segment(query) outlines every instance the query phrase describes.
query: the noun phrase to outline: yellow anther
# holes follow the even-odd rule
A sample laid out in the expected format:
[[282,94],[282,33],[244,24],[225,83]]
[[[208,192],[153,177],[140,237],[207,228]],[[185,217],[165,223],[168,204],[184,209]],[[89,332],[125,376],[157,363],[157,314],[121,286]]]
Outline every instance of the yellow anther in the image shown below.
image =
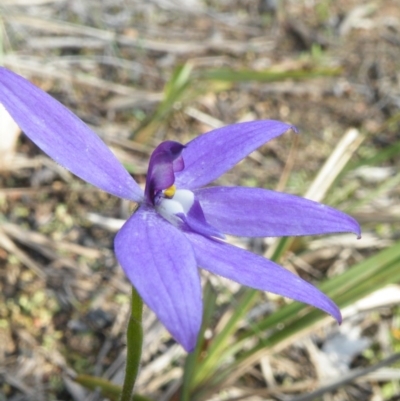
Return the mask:
[[167,198],[171,199],[175,195],[176,189],[175,185],[173,185],[168,188],[164,190],[164,196]]

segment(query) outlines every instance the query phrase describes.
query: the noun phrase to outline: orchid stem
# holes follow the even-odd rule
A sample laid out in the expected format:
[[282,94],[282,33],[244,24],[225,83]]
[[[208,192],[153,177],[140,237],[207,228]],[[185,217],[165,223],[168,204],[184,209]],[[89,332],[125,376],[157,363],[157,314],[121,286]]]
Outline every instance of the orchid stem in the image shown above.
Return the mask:
[[120,401],[132,401],[133,389],[136,379],[139,367],[141,356],[143,336],[142,319],[143,302],[140,296],[134,287],[132,287],[131,312],[127,330],[127,355],[124,381],[120,399]]

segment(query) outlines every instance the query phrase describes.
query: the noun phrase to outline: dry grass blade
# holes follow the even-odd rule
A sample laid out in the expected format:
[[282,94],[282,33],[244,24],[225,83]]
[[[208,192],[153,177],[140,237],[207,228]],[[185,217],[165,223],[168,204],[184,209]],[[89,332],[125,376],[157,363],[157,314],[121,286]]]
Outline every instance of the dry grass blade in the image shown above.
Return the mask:
[[[399,169],[399,120],[400,68],[398,32],[400,13],[396,0],[386,0],[372,13],[359,15],[363,1],[311,2],[304,0],[285,2],[263,1],[202,1],[153,0],[144,3],[136,0],[0,0],[0,64],[23,74],[72,109],[100,135],[140,185],[145,183],[148,159],[154,146],[164,139],[187,143],[202,132],[245,119],[272,119],[286,121],[300,128],[299,143],[293,143],[293,135],[285,135],[267,144],[219,180],[217,184],[286,189],[291,193],[304,194],[316,171],[320,173],[306,195],[319,201],[329,196],[329,203],[351,212],[364,225],[362,242],[347,236],[289,240],[279,249],[290,249],[284,264],[309,281],[346,274],[348,267],[393,244],[397,236],[399,193],[396,175]],[[131,212],[131,207],[78,180],[45,157],[25,135],[17,139],[15,153],[0,173],[0,266],[0,345],[0,375],[5,385],[0,385],[0,399],[27,400],[67,399],[100,401],[100,394],[73,387],[68,370],[93,374],[118,382],[124,365],[124,329],[130,285],[112,254],[113,236]],[[237,363],[276,328],[274,321],[266,330],[256,331],[265,315],[286,302],[277,297],[260,295],[262,300],[240,324],[238,332],[228,339],[226,357],[219,366],[221,373],[233,371],[226,383],[218,382],[218,371],[204,387],[187,398],[217,401],[224,399],[287,399],[319,387],[324,381],[304,344],[304,336],[317,337],[322,349],[333,329],[328,318],[272,348],[262,350],[235,370]],[[138,382],[140,393],[161,401],[170,401],[178,398],[183,354],[156,318],[147,310],[141,377]],[[344,317],[357,323],[374,346],[352,362],[356,369],[394,351],[398,345],[399,311],[393,305],[399,294],[386,286],[382,292],[344,308]],[[151,117],[175,71],[187,62],[194,66],[193,92],[186,97],[174,97],[178,88],[172,89],[171,108],[145,146],[130,140],[133,132]],[[372,390],[374,399],[389,398],[387,381],[398,378],[397,370],[377,370],[354,380],[358,384],[337,388],[336,399],[368,399],[350,394],[358,385]],[[219,295],[206,333],[210,333],[196,363],[199,368],[221,324],[216,323],[230,304],[237,288],[211,277]],[[385,185],[371,181],[371,171],[354,174],[339,174],[350,157],[355,165],[369,164],[387,172]],[[264,253],[271,240],[245,242],[238,240],[235,245],[250,247]],[[9,128],[3,133],[5,119],[0,117],[0,142],[14,141]],[[221,80],[202,82],[208,70]],[[319,76],[316,71],[335,71],[341,75]],[[298,72],[315,78],[297,82]],[[49,171],[52,179],[32,181]],[[269,81],[285,75],[285,82]],[[106,315],[107,325],[96,325]],[[330,190],[335,180],[341,184]]]
[[42,269],[42,267],[31,258],[23,251],[4,233],[0,226],[0,247],[4,248],[8,252],[15,255],[24,265],[30,269],[39,277],[43,279],[46,278],[46,275]]
[[345,385],[350,383],[358,378],[362,377],[381,368],[395,363],[400,360],[400,353],[397,353],[386,358],[380,362],[366,368],[360,369],[355,369],[347,374],[346,376],[335,380],[330,383],[323,386],[317,390],[311,393],[292,398],[290,401],[311,401],[324,394],[328,392],[333,391]]
[[394,223],[400,221],[400,207],[393,206],[384,210],[376,210],[364,212],[356,212],[352,214],[361,224],[366,223]]
[[19,137],[21,131],[17,125],[2,105],[0,103],[0,170],[6,167],[9,162],[13,158],[17,141]]
[[198,121],[208,125],[210,128],[214,129],[222,127],[225,125],[223,122],[199,110],[193,107],[189,106],[184,110],[187,115],[197,120]]
[[287,339],[281,342],[273,347],[262,349],[256,352],[247,358],[242,362],[237,367],[233,373],[225,380],[223,386],[231,386],[239,378],[246,374],[251,367],[260,362],[261,359],[273,355],[282,351],[298,341],[311,333],[317,332],[331,322],[331,318],[326,317],[315,324],[298,332],[294,335]]
[[[357,130],[351,127],[344,135],[326,161],[304,195],[304,197],[315,201],[320,202],[324,199],[327,192],[350,159],[353,154],[357,150],[366,137]],[[279,239],[276,239],[266,253],[266,257],[271,257],[279,243]],[[295,146],[292,147],[293,151],[295,150]]]
[[322,201],[324,198],[327,192],[337,177],[341,172],[352,156],[364,140],[366,138],[357,129],[351,128],[346,132],[329,157],[308,189],[304,196],[309,199],[316,201]]
[[10,68],[16,70],[45,78],[53,78],[58,79],[64,82],[69,82],[74,84],[88,86],[100,90],[104,90],[121,95],[129,96],[132,100],[130,101],[151,103],[158,102],[162,99],[162,93],[145,91],[107,81],[87,74],[79,73],[73,73],[61,70],[56,66],[49,64],[45,66],[38,60],[33,58],[22,58],[13,55],[11,56],[5,56],[3,60],[5,65]]
[[283,394],[289,394],[301,392],[306,392],[316,384],[315,380],[311,379],[305,379],[300,382],[289,384],[291,385],[278,385],[274,387],[268,388],[255,388],[240,386],[233,386],[225,390],[226,394],[231,397],[224,399],[226,401],[241,401],[245,400],[250,401],[263,401],[266,399],[270,400],[270,397],[276,397],[276,399],[286,400],[287,396],[283,396]]
[[32,396],[32,388],[31,388],[24,384],[23,380],[20,379],[14,375],[13,375],[6,372],[4,373],[3,374],[5,383],[7,383],[12,386],[17,388],[23,393],[27,396]]
[[219,39],[211,41],[202,42],[174,41],[154,40],[142,37],[133,37],[125,35],[118,35],[112,32],[62,21],[50,20],[18,14],[8,15],[6,16],[8,22],[20,24],[43,31],[59,34],[91,36],[103,41],[119,43],[119,45],[132,46],[149,51],[153,51],[172,54],[203,53],[210,50],[215,51],[228,51],[234,53],[242,53],[247,52],[250,47],[252,51],[259,52],[265,52],[266,49],[273,49],[274,42],[264,37],[259,38],[255,38],[246,43],[238,41]]
[[89,213],[85,216],[90,222],[94,224],[104,228],[112,232],[116,232],[121,229],[121,228],[125,222],[125,220],[107,217],[102,216],[94,213]]
[[84,256],[88,258],[98,258],[102,256],[101,251],[93,248],[84,247],[77,244],[64,241],[55,241],[37,232],[29,231],[21,229],[19,226],[9,223],[2,224],[2,229],[9,235],[21,243],[33,248],[44,254],[49,256],[53,259],[57,259],[61,256],[51,250],[62,251],[62,250],[72,252],[78,255]]
[[2,5],[5,6],[25,6],[44,5],[49,5],[59,3],[62,1],[60,0],[2,0]]
[[63,37],[34,37],[28,39],[27,44],[30,48],[35,49],[53,49],[74,48],[97,49],[104,48],[104,41],[96,39],[76,37],[68,36]]

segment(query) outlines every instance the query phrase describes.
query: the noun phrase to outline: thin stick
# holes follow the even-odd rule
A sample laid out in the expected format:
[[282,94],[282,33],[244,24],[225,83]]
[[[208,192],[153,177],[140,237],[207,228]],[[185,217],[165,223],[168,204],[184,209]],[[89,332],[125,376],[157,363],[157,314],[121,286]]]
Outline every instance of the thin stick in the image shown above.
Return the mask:
[[347,373],[345,377],[341,377],[332,381],[332,382],[308,394],[302,395],[291,399],[290,401],[309,401],[313,400],[327,392],[332,391],[342,386],[350,383],[356,379],[374,371],[382,367],[390,365],[394,363],[400,359],[400,353],[396,353],[381,361],[380,362],[366,368],[360,369],[355,369]]

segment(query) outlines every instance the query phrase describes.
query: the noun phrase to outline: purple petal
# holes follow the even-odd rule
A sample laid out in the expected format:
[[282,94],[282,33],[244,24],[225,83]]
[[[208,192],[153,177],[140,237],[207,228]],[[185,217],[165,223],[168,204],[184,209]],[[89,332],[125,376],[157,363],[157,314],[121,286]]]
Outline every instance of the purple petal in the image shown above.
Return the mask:
[[256,188],[230,187],[210,187],[193,191],[196,198],[200,203],[208,223],[224,233],[240,236],[258,237],[271,237],[288,236],[311,235],[344,232],[353,232],[360,238],[360,228],[357,222],[350,216],[331,207],[303,198],[283,193]]
[[96,134],[91,130],[76,116],[52,97],[23,78],[4,68],[0,67],[0,101],[27,136],[40,148],[57,162],[82,179],[114,195],[135,201],[141,201],[143,197],[143,191],[133,179],[113,154]]
[[151,308],[177,341],[189,352],[194,349],[202,318],[201,286],[197,266],[192,247],[183,233],[174,227],[160,216],[151,208],[142,205],[139,210],[129,219],[118,233],[115,239],[115,250],[117,257],[127,276],[147,305]]
[[194,200],[194,202],[186,216],[182,213],[177,214],[187,225],[190,231],[194,231],[207,237],[215,237],[225,239],[224,234],[219,231],[209,224],[206,220],[202,209],[200,204],[198,200]]
[[156,147],[150,158],[145,191],[146,198],[150,203],[154,204],[154,198],[158,191],[166,189],[174,184],[175,178],[175,172],[183,170],[184,166],[184,162],[181,153],[185,146],[173,141],[165,141]]
[[196,138],[187,144],[185,149],[182,153],[185,164],[185,169],[176,174],[176,180],[175,184],[180,188],[192,189],[200,187],[209,183],[217,178],[232,167],[249,154],[263,144],[282,134],[293,126],[278,121],[270,120],[261,120],[236,124],[217,129]]
[[341,319],[340,311],[333,301],[315,287],[284,268],[267,259],[223,242],[218,242],[193,233],[186,233],[193,246],[198,264],[200,267],[219,275],[253,288],[278,294],[316,307],[326,312],[331,315],[340,323]]

